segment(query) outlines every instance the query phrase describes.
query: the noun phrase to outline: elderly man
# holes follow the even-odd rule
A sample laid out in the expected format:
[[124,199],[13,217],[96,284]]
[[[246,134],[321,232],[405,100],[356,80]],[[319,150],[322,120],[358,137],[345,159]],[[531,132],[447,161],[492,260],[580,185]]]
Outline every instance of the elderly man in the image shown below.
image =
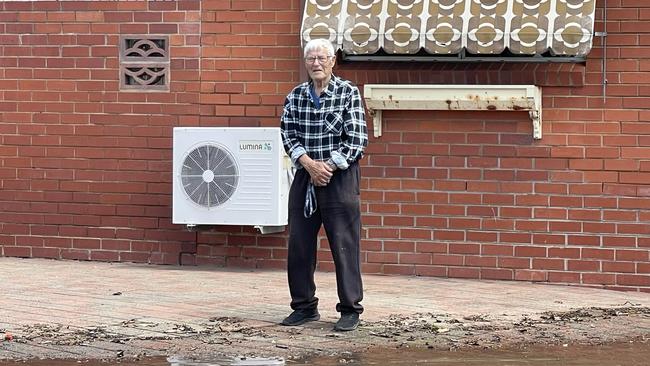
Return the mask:
[[297,169],[289,194],[288,280],[293,312],[280,323],[289,326],[295,326],[320,319],[314,274],[317,258],[317,241],[319,229],[324,226],[335,265],[339,302],[335,308],[342,315],[333,329],[340,331],[356,330],[363,308],[360,303],[363,297],[360,263],[360,235],[361,225],[360,202],[360,172],[358,160],[362,158],[364,149],[368,141],[363,104],[358,88],[331,73],[336,60],[333,45],[326,39],[313,39],[304,46],[304,61],[310,80],[295,87],[286,97],[281,123],[284,148]]

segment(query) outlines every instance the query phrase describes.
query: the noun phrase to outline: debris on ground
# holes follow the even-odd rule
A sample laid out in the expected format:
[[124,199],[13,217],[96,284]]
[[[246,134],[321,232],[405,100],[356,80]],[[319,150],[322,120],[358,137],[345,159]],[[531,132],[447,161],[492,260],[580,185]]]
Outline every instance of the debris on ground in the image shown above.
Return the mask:
[[[77,353],[80,348],[107,349],[112,353],[101,356],[107,358],[123,358],[139,356],[143,353],[152,356],[175,354],[198,357],[215,355],[275,356],[293,359],[308,356],[329,356],[362,351],[375,347],[400,349],[417,347],[444,350],[511,347],[521,345],[551,345],[578,344],[593,345],[648,338],[650,326],[650,307],[629,306],[606,308],[593,307],[526,315],[517,319],[479,314],[457,318],[448,314],[431,312],[406,315],[392,315],[381,321],[363,321],[355,332],[340,333],[331,331],[332,324],[326,321],[312,322],[300,327],[284,327],[274,323],[230,317],[215,317],[191,324],[166,322],[154,319],[136,318],[114,324],[106,324],[81,328],[64,325],[40,324],[24,325],[16,329],[0,331],[4,336],[4,344],[14,348],[23,345],[38,345],[46,349],[73,350]],[[321,349],[314,345],[321,344],[325,338],[328,344]]]

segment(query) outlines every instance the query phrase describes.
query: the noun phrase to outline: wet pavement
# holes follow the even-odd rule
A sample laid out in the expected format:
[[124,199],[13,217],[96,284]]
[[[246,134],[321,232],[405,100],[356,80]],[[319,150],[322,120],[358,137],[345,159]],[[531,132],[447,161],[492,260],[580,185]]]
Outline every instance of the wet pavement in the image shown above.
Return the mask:
[[136,361],[58,360],[35,360],[24,362],[0,362],[4,366],[73,366],[77,365],[94,366],[116,365],[125,366],[267,366],[304,365],[319,366],[352,365],[366,366],[375,365],[436,365],[483,366],[608,366],[616,365],[625,366],[646,366],[650,357],[650,344],[636,342],[594,347],[576,347],[570,346],[525,348],[513,350],[449,351],[444,352],[420,349],[397,352],[382,350],[377,350],[370,353],[346,354],[335,357],[321,357],[289,362],[274,358],[247,358],[200,360],[193,360],[174,357],[145,359]]
[[337,301],[334,274],[318,272],[316,277],[322,320],[297,327],[283,327],[277,323],[290,312],[286,275],[283,271],[241,270],[226,268],[192,267],[7,258],[0,258],[0,335],[6,339],[0,343],[0,360],[70,359],[75,360],[108,360],[109,364],[133,362],[138,359],[161,362],[172,356],[187,360],[214,360],[220,357],[281,357],[288,364],[300,364],[311,357],[365,357],[363,362],[370,362],[377,352],[363,353],[369,349],[404,350],[462,351],[525,344],[599,344],[635,340],[639,353],[648,352],[643,339],[650,338],[650,294],[530,283],[393,276],[364,275],[365,309],[360,330],[344,333],[333,332],[332,328],[339,315],[333,310]]

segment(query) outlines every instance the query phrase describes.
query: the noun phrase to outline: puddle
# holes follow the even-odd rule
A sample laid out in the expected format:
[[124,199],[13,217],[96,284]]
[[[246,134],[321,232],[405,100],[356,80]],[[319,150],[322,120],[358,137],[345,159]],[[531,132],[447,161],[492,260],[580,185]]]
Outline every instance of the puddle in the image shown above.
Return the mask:
[[341,365],[442,365],[465,366],[611,366],[648,366],[650,357],[650,343],[632,343],[615,345],[582,347],[566,346],[525,349],[521,350],[481,350],[450,352],[443,352],[431,350],[396,350],[355,355],[353,354],[346,357],[314,359],[306,361],[300,365],[324,366]]
[[630,343],[604,346],[577,347],[571,346],[559,347],[534,348],[519,350],[480,350],[452,352],[421,349],[380,350],[367,353],[349,354],[337,357],[327,357],[315,358],[299,361],[293,360],[285,361],[279,358],[247,358],[221,359],[202,361],[175,357],[163,358],[154,358],[137,361],[122,360],[118,361],[41,360],[22,362],[0,361],[1,366],[71,366],[75,365],[96,366],[116,365],[125,366],[264,366],[299,365],[322,366],[347,365],[417,365],[490,366],[607,366],[615,365],[626,366],[646,366],[650,357],[650,343]]
[[244,357],[209,361],[201,361],[187,360],[182,358],[170,357],[167,360],[169,366],[281,366],[285,365],[285,361],[280,358],[248,358]]
[[[150,358],[142,360],[112,360],[108,361],[88,360],[33,360],[17,362],[0,360],[0,366],[100,366],[108,366],[112,365],[127,366],[282,366],[286,365],[285,361],[280,358],[239,357],[237,358],[222,358],[206,361],[186,359],[172,356],[167,358]],[[291,365],[299,365],[302,363],[291,363]]]

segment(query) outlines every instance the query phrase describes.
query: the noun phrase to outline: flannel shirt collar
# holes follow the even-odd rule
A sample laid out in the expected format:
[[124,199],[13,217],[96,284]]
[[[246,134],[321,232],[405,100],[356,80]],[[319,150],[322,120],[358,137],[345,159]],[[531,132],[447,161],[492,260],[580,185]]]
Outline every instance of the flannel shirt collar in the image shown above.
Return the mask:
[[[336,89],[336,87],[338,83],[339,78],[332,74],[327,87],[324,91],[324,92],[328,97],[333,95]],[[305,96],[309,96],[310,92],[310,91],[313,87],[313,80],[309,79],[311,80],[307,83],[307,87],[303,92]]]

